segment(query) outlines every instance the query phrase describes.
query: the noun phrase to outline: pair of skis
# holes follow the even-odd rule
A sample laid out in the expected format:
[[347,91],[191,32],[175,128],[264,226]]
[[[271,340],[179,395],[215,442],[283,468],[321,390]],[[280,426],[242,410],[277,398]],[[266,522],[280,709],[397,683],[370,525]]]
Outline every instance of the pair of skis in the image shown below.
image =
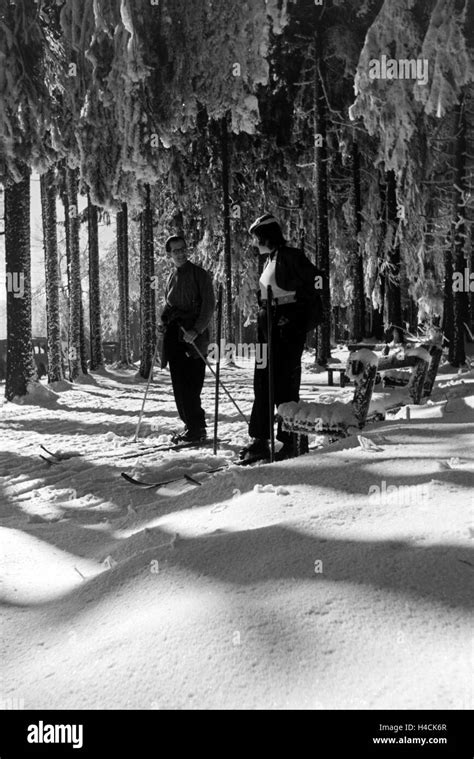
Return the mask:
[[[193,476],[186,474],[167,480],[163,480],[152,482],[148,482],[132,477],[123,471],[120,476],[127,482],[142,489],[155,489],[184,480],[197,486],[202,486],[203,483],[193,477]],[[200,474],[213,474],[227,469],[229,465],[223,465],[221,466],[209,469],[205,470]]]
[[[144,489],[154,489],[180,481],[184,479],[190,483],[201,487],[201,482],[190,475],[186,474],[166,481],[149,482],[145,482],[132,477],[123,471],[120,476],[129,483]],[[80,457],[81,453],[66,453],[60,454],[51,451],[42,444],[41,448],[47,456],[40,454],[41,458],[50,465],[57,465],[70,459]],[[165,451],[170,450],[174,451],[197,446],[195,443],[182,443],[159,449]],[[229,465],[224,465],[205,470],[201,473],[205,474],[210,474],[227,469]],[[130,456],[136,457],[137,453]]]
[[[163,480],[152,482],[147,482],[133,477],[122,471],[121,476],[127,483],[143,489],[155,489],[184,480],[197,486],[202,486],[203,483],[193,477],[193,476],[186,474],[167,480]],[[256,463],[268,463],[268,461],[259,459],[253,460],[232,460],[223,465],[204,470],[201,474],[213,474],[221,471],[225,471],[229,469],[229,465],[246,466],[251,466]]]

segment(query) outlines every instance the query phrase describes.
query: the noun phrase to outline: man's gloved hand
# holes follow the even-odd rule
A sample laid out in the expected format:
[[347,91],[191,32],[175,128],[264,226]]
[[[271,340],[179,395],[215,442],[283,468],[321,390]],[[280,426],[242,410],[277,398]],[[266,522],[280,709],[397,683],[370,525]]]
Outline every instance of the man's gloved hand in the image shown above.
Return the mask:
[[183,328],[183,337],[185,342],[188,343],[193,343],[196,339],[198,335],[198,334],[194,329],[188,330],[184,330]]

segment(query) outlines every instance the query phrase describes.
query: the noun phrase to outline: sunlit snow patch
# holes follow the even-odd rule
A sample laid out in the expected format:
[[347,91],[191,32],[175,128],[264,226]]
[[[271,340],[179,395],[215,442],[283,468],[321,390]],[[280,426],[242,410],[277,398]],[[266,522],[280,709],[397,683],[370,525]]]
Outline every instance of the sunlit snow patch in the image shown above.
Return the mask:
[[0,528],[0,547],[2,558],[2,576],[0,584],[0,598],[3,603],[23,605],[36,604],[55,599],[67,593],[88,579],[104,571],[103,567],[93,562],[61,550],[43,540],[15,529]]

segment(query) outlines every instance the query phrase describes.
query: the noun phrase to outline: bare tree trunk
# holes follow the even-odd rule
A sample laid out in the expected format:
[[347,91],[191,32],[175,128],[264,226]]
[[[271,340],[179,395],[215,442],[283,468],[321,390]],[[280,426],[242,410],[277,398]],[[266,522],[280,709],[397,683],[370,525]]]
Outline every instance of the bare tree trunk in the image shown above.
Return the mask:
[[444,259],[445,268],[444,289],[443,319],[442,324],[442,329],[451,346],[451,344],[453,337],[453,319],[454,321],[453,312],[453,266],[452,251],[449,243],[447,243],[445,248]]
[[81,370],[83,374],[88,374],[87,360],[88,362],[87,349],[85,327],[85,323],[84,306],[82,296],[82,284],[81,287],[81,294],[80,317],[80,354]]
[[46,305],[48,349],[48,382],[51,383],[63,380],[61,334],[59,299],[60,274],[57,239],[56,188],[56,176],[54,167],[44,174],[40,178],[42,211],[43,235],[45,262]]
[[[471,331],[474,331],[474,286],[471,282],[469,300],[470,324]],[[471,227],[471,243],[470,266],[470,270],[471,276],[474,272],[474,223]]]
[[[66,292],[67,302],[70,302],[71,279],[70,274],[71,267],[70,264],[70,244],[69,221],[69,209],[67,197],[66,179],[67,171],[65,166],[61,166],[58,171],[58,181],[60,178],[60,196],[63,207],[64,219],[65,240],[66,258]],[[65,327],[66,329],[68,346],[67,357],[67,371],[68,379],[72,378],[71,377],[70,343],[69,345],[70,335],[70,324],[69,322],[70,316],[68,307]]]
[[102,343],[100,288],[99,252],[98,231],[98,214],[97,207],[91,203],[89,193],[88,196],[88,230],[89,252],[89,304],[90,326],[90,370],[96,370],[103,366],[104,362]]
[[298,223],[297,221],[298,228],[299,246],[303,253],[305,252],[306,242],[306,232],[304,222],[304,213],[305,193],[304,188],[299,187],[298,192],[298,203],[299,207],[298,218]]
[[381,176],[379,176],[380,214],[380,230],[378,250],[377,254],[378,262],[378,273],[380,288],[380,306],[378,309],[372,308],[372,334],[378,340],[383,340],[385,336],[385,331],[384,327],[385,319],[385,278],[382,267],[383,261],[383,253],[387,231],[387,196],[386,187]]
[[81,348],[83,350],[82,313],[81,275],[80,262],[80,241],[79,237],[80,225],[78,210],[78,184],[76,171],[67,167],[66,172],[67,200],[68,212],[70,278],[69,297],[69,352],[70,380],[75,381],[83,372],[81,357]]
[[233,319],[232,275],[231,235],[230,218],[229,177],[228,131],[227,124],[228,116],[222,118],[221,127],[221,143],[222,165],[223,214],[224,232],[224,242],[225,248],[224,252],[225,280],[226,304],[226,336],[228,342],[233,343],[234,328]]
[[36,378],[36,371],[33,357],[31,315],[31,269],[30,246],[30,170],[24,164],[21,168],[22,180],[17,183],[7,184],[5,191],[5,255],[6,267],[7,339],[8,343],[7,356],[5,397],[9,401],[18,396],[26,396],[28,383]]
[[[467,262],[465,257],[466,231],[465,206],[465,193],[467,189],[466,174],[466,120],[464,95],[455,108],[456,145],[455,152],[455,175],[452,194],[453,203],[452,238],[452,261],[455,271],[461,273],[463,277]],[[466,318],[468,300],[466,291],[456,288],[452,296],[453,308],[453,329],[449,347],[449,360],[452,366],[457,367],[462,366],[466,361],[464,337],[464,322]],[[453,291],[452,280],[450,286]]]
[[155,291],[152,286],[154,274],[154,251],[153,228],[153,215],[151,205],[151,197],[150,186],[146,184],[146,203],[145,208],[140,215],[140,269],[141,311],[141,361],[139,374],[144,380],[148,378],[152,367],[156,338]]
[[357,143],[354,139],[352,146],[352,178],[350,195],[353,213],[351,236],[352,247],[351,254],[351,276],[353,284],[353,302],[350,311],[349,336],[351,340],[360,341],[365,335],[365,304],[363,258],[359,240],[362,219],[361,210],[360,165],[360,157]]
[[325,366],[331,357],[330,343],[331,327],[331,303],[329,283],[330,277],[329,242],[328,207],[327,147],[327,108],[322,79],[324,75],[324,57],[322,47],[322,40],[317,31],[314,38],[314,184],[316,221],[315,227],[317,266],[323,273],[323,288],[321,293],[323,312],[323,321],[317,328],[316,363]]
[[118,295],[119,299],[118,328],[120,364],[125,367],[131,365],[130,323],[129,302],[129,267],[128,244],[128,209],[126,203],[122,203],[121,210],[116,214],[117,232]]
[[404,342],[404,332],[402,322],[400,270],[400,245],[397,235],[399,222],[397,211],[397,186],[395,172],[390,170],[387,174],[387,232],[390,236],[390,244],[387,248],[387,263],[388,267],[385,279],[386,287],[388,328],[391,332],[395,343]]

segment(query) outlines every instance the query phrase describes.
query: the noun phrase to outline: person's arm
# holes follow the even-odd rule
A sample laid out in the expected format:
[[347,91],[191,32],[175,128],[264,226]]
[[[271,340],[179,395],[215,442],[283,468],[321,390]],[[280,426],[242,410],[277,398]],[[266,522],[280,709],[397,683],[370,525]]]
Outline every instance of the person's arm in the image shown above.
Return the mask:
[[315,278],[319,272],[316,266],[307,258],[305,254],[301,252],[297,260],[297,275],[301,282],[301,285],[306,289],[314,289],[314,282]]
[[215,308],[215,300],[214,291],[211,278],[208,272],[200,270],[196,276],[201,302],[200,312],[193,327],[188,330],[184,330],[184,341],[191,344],[208,326],[212,318]]
[[166,325],[169,321],[173,310],[171,306],[168,304],[167,299],[168,295],[174,275],[172,271],[168,278],[165,288],[165,305],[163,310],[161,314],[161,319],[162,325]]
[[198,281],[201,300],[201,305],[200,312],[193,327],[194,330],[198,335],[205,331],[212,319],[215,309],[215,295],[211,275],[206,271],[202,270],[199,274]]

